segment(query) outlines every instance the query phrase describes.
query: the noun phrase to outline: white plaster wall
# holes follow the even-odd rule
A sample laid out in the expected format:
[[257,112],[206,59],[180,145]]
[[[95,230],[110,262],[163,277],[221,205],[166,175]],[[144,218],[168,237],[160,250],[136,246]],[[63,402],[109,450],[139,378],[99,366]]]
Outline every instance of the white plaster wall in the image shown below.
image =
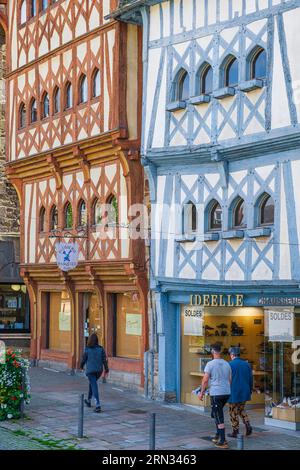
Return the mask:
[[279,237],[280,247],[280,258],[279,279],[291,279],[291,265],[289,243],[289,239],[287,223],[286,197],[286,188],[284,187],[283,170],[281,166],[281,182],[280,205],[280,233]]
[[30,229],[30,235],[29,233],[30,238],[29,243],[30,241],[30,244],[29,263],[35,263],[36,255],[36,225],[37,221],[36,216],[36,184],[32,185],[33,196],[33,200],[31,212]]
[[278,128],[291,125],[290,119],[287,95],[284,74],[283,66],[281,57],[279,40],[277,23],[275,21],[274,48],[273,84],[272,89],[272,128]]
[[300,117],[300,66],[299,55],[300,33],[300,7],[291,11],[287,12],[283,15],[285,29],[286,39],[290,69],[292,81],[292,85],[294,93],[294,102],[297,109],[298,121]]

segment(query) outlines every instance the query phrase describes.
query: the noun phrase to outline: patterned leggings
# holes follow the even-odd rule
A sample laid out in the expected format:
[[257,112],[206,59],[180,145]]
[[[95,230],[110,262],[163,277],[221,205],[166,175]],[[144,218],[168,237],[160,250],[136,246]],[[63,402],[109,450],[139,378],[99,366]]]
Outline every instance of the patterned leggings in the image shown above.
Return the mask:
[[244,403],[230,403],[229,406],[229,411],[231,423],[233,430],[234,430],[238,431],[239,427],[239,418],[240,416],[242,420],[245,425],[249,423],[249,418],[245,410],[245,406],[246,402],[242,402]]

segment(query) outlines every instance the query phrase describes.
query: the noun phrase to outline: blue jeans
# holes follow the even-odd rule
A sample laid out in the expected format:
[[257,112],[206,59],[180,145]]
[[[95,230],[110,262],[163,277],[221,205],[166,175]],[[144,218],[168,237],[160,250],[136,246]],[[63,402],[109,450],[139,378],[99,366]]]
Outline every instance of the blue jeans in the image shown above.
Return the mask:
[[101,375],[101,373],[99,372],[97,373],[91,373],[87,374],[87,375],[89,381],[89,385],[88,400],[91,400],[93,396],[94,397],[96,401],[96,406],[100,406],[100,402],[99,395],[98,386],[97,382]]

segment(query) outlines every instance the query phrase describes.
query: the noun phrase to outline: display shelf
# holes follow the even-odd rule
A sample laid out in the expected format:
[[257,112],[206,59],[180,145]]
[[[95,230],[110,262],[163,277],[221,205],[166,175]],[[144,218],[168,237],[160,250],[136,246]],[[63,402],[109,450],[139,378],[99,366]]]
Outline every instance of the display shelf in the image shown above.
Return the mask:
[[193,372],[194,371],[190,372],[191,377],[192,376],[195,376],[204,377],[205,373],[204,375],[204,372],[199,372],[197,371]]

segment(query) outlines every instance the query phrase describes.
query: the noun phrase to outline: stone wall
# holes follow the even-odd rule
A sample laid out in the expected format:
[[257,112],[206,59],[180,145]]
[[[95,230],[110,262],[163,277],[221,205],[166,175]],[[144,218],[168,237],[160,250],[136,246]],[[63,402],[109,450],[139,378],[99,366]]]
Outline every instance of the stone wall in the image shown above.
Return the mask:
[[19,207],[17,194],[14,188],[7,180],[5,174],[5,163],[6,159],[5,146],[5,103],[6,99],[5,94],[5,83],[4,76],[6,69],[6,55],[5,36],[4,31],[0,25],[0,237],[5,234],[17,234],[19,231]]

